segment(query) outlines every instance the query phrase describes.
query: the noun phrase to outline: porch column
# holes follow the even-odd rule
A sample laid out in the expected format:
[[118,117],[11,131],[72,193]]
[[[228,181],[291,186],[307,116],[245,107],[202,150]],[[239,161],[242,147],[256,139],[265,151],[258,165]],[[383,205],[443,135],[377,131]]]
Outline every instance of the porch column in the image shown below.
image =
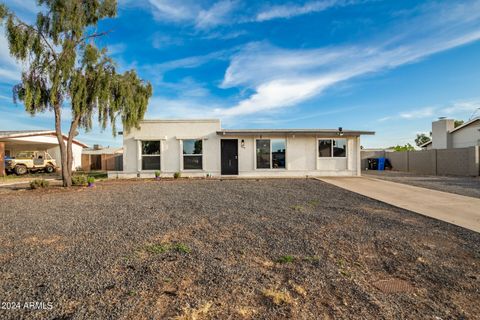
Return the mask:
[[0,176],[5,176],[5,149],[4,142],[0,142]]

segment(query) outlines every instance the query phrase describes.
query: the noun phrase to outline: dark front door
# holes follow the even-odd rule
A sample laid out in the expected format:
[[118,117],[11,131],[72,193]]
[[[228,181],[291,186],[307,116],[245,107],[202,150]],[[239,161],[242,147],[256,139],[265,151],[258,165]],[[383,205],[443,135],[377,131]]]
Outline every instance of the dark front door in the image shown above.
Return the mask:
[[221,175],[238,175],[238,139],[221,139]]

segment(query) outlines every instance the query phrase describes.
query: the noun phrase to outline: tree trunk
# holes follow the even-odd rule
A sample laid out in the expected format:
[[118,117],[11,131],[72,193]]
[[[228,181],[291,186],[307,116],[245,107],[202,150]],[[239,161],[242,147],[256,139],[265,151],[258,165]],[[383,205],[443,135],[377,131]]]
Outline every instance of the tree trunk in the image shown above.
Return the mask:
[[61,128],[61,104],[57,104],[59,105],[54,106],[55,120],[55,128],[57,139],[59,144],[61,159],[61,168],[63,184],[64,187],[70,187],[72,184],[70,172],[72,172],[68,168],[66,148]]
[[67,141],[67,168],[69,176],[72,177],[73,154],[72,148],[73,138],[74,138],[80,117],[79,116],[75,116],[73,120],[71,122],[70,128]]

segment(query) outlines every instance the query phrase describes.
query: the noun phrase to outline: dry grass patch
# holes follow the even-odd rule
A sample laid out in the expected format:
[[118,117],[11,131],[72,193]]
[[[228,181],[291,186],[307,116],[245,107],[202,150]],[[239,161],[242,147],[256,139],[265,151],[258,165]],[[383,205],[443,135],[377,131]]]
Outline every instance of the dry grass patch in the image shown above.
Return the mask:
[[282,290],[265,289],[262,292],[265,297],[270,299],[275,305],[289,304],[290,305],[294,303],[294,299],[293,299],[288,291],[284,289]]
[[183,308],[183,314],[173,318],[176,320],[196,320],[205,319],[211,308],[213,304],[212,302],[208,302],[197,308],[195,308],[187,307]]

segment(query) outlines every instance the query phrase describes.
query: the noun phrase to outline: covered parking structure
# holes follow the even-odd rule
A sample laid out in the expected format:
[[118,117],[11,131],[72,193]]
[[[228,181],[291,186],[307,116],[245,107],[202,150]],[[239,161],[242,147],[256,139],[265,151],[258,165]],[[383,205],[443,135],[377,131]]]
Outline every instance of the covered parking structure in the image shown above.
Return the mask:
[[[10,157],[14,158],[19,152],[26,151],[37,151],[48,152],[56,162],[59,167],[61,163],[61,157],[59,144],[54,130],[22,130],[20,131],[0,131],[0,176],[5,174],[4,166],[5,162],[5,157]],[[81,156],[83,148],[88,146],[77,140],[74,140],[72,146],[73,159],[72,168],[74,169],[81,166]]]

